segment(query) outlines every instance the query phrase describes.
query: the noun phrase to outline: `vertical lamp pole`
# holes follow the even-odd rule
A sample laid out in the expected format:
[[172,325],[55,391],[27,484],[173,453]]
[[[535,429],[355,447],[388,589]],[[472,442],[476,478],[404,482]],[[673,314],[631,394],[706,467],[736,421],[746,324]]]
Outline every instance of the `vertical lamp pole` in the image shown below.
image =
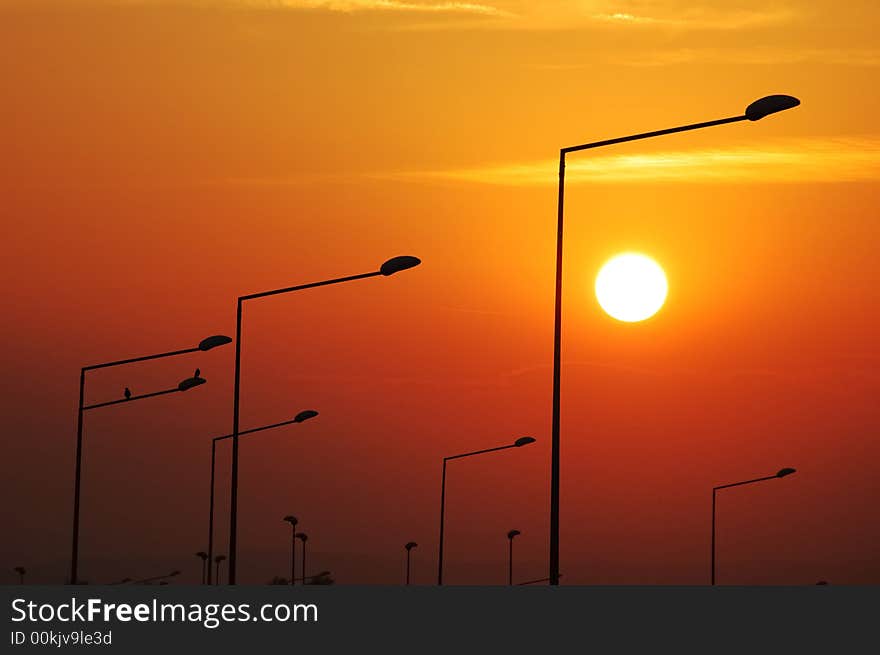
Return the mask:
[[444,539],[445,506],[446,470],[448,461],[513,448],[518,448],[535,442],[534,437],[522,437],[517,439],[514,443],[503,446],[480,450],[452,456],[445,457],[443,460],[441,482],[441,495],[440,518],[438,566],[438,585],[443,585],[443,561]]
[[201,559],[201,585],[205,585],[207,583],[208,575],[207,571],[211,568],[208,563],[208,554],[203,551],[199,551],[194,555]]
[[513,585],[513,541],[515,537],[521,534],[521,532],[517,530],[511,530],[507,533],[507,537],[509,541],[509,556],[508,579],[508,584],[509,586]]
[[83,415],[86,408],[84,401],[86,372],[93,370],[112,367],[208,350],[231,342],[231,338],[221,335],[215,335],[203,339],[196,347],[92,365],[83,367],[80,373],[75,472],[71,564],[69,584],[78,584],[78,556],[81,476],[83,431]]
[[731,487],[740,486],[785,477],[796,472],[795,468],[784,468],[779,470],[776,474],[739,482],[722,485],[713,487],[712,494],[712,514],[711,537],[711,585],[714,586],[716,578],[716,495],[718,490]]
[[236,585],[237,541],[237,513],[239,438],[240,374],[242,331],[242,314],[244,301],[251,300],[313,288],[379,276],[389,276],[401,271],[418,266],[421,262],[418,258],[410,256],[398,256],[384,262],[377,271],[340,278],[277,289],[269,291],[240,296],[237,301],[235,353],[233,413],[230,514],[229,559],[229,584]]
[[561,365],[561,327],[563,264],[563,244],[564,188],[566,155],[570,153],[627,142],[747,120],[756,121],[768,115],[800,105],[799,99],[786,95],[770,95],[755,101],[747,107],[743,115],[622,137],[562,148],[559,156],[555,288],[553,369],[552,392],[551,456],[550,527],[549,583],[557,586],[559,582],[559,558],[560,452],[560,387]]
[[[233,438],[231,434],[219,436],[212,439],[210,484],[209,505],[208,538],[208,559],[210,560],[213,554],[214,497],[215,487],[215,477],[216,447],[218,442],[224,440]],[[298,413],[294,419],[239,432],[240,436],[256,433],[292,424],[301,423],[318,415],[318,412],[314,410],[305,410]],[[211,584],[211,570],[209,566],[208,571],[207,584]]]
[[410,584],[410,574],[411,552],[412,549],[418,546],[417,542],[411,541],[405,545],[406,555],[406,574],[405,583],[408,587]]
[[296,527],[298,523],[298,519],[292,515],[287,515],[283,520],[291,525],[291,546],[290,575],[290,585],[295,585],[295,554],[296,532]]
[[300,532],[295,534],[295,538],[299,539],[302,543],[301,565],[303,585],[307,584],[306,583],[306,546],[308,539],[308,534]]

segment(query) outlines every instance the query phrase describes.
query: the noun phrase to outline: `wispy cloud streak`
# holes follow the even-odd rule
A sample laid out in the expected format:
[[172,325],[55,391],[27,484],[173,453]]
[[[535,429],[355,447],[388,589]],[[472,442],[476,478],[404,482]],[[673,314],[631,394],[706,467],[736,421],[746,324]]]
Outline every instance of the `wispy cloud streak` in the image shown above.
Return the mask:
[[[567,180],[572,183],[600,183],[686,180],[692,182],[803,182],[880,180],[880,138],[836,138],[787,141],[777,145],[745,146],[731,148],[657,152],[637,155],[631,154],[586,156],[571,159],[567,166]],[[431,180],[517,186],[555,184],[557,162],[548,160],[519,163],[493,164],[458,169],[394,173],[380,176],[414,180]]]
[[507,11],[491,5],[472,2],[403,0],[116,0],[118,4],[139,5],[191,5],[203,7],[230,7],[248,9],[283,10],[321,10],[333,12],[350,13],[374,11],[385,12],[436,14],[472,14],[498,17],[511,15]]

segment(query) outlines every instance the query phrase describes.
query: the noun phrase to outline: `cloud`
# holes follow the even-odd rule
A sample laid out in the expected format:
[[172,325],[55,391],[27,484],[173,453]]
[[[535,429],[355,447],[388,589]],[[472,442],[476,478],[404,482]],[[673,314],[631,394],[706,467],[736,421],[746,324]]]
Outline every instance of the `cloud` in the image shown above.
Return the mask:
[[[729,183],[760,182],[836,182],[880,179],[880,137],[834,138],[789,140],[773,145],[745,146],[728,148],[629,154],[571,157],[566,167],[567,181],[571,183],[610,183],[640,181],[675,181]],[[519,186],[556,184],[557,161],[546,161],[494,164],[456,169],[383,174],[376,177],[416,181],[454,181],[468,183]]]
[[117,4],[140,5],[192,5],[208,8],[221,6],[248,9],[283,10],[320,10],[344,13],[351,13],[372,11],[447,14],[472,14],[488,16],[508,16],[508,12],[491,5],[471,2],[404,0],[116,0]]
[[698,10],[678,11],[668,10],[657,16],[650,16],[621,12],[592,14],[591,18],[595,21],[611,25],[641,27],[658,27],[685,30],[742,30],[787,22],[793,19],[794,15],[789,9],[779,9],[763,11],[753,10],[718,10],[696,9]]

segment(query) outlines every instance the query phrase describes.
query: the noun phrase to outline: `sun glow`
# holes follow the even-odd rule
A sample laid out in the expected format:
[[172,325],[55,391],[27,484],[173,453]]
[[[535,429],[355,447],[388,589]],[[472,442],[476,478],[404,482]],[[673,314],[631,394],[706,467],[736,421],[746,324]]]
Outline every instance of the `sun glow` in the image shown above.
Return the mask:
[[639,253],[630,252],[617,255],[607,261],[601,268],[595,280],[595,293],[599,304],[605,312],[615,319],[626,322],[638,322],[651,317],[664,305],[668,291],[668,285],[665,273],[658,263],[648,256]]

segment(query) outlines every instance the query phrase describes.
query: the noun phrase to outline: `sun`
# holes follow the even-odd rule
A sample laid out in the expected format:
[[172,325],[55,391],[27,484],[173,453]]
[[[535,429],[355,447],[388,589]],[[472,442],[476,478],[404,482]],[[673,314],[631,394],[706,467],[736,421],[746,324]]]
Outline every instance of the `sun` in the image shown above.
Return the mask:
[[668,291],[668,285],[665,273],[657,262],[644,254],[629,252],[616,255],[607,261],[601,268],[595,280],[595,293],[599,304],[605,312],[615,319],[625,322],[638,322],[649,318],[658,312],[665,302]]

